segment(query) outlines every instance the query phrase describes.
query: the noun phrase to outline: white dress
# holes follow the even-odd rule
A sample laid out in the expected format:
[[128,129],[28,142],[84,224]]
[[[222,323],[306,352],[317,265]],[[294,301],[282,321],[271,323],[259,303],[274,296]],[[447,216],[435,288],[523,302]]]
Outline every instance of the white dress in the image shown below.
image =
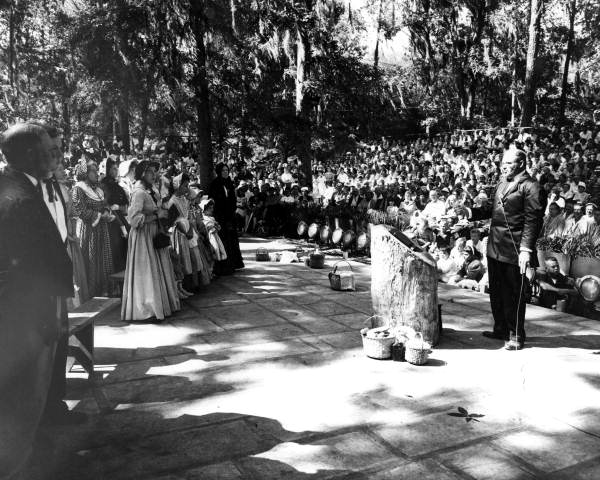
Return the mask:
[[143,321],[153,317],[162,320],[181,308],[179,297],[177,291],[173,267],[168,247],[158,250],[154,248],[153,240],[158,232],[158,224],[157,220],[146,222],[147,216],[156,214],[158,208],[156,203],[150,194],[139,182],[135,187],[128,212],[128,220],[131,226],[128,242],[128,251],[123,290],[121,316],[123,321]]

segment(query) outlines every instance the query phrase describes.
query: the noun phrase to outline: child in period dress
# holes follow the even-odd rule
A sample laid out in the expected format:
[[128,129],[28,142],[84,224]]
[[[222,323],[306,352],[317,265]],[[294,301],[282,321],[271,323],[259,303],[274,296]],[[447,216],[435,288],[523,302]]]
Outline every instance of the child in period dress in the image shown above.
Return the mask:
[[194,271],[192,265],[192,255],[190,249],[190,241],[193,235],[193,231],[188,219],[189,211],[189,200],[187,199],[189,180],[188,174],[182,173],[172,179],[172,185],[174,190],[173,194],[167,204],[169,211],[169,216],[174,218],[173,224],[170,230],[173,250],[177,256],[179,267],[182,272],[177,272],[178,288],[180,295],[187,296],[193,295],[190,291],[197,289],[197,285],[194,285],[193,277]]
[[215,260],[215,273],[219,274],[227,268],[227,255],[225,248],[219,235],[220,226],[213,216],[214,212],[214,200],[209,199],[201,202],[201,206],[203,211],[203,222],[208,234],[208,239],[211,246],[212,253]]
[[208,233],[203,221],[203,217],[202,210],[199,205],[200,198],[199,191],[191,187],[188,195],[190,203],[189,214],[188,218],[192,229],[192,237],[189,241],[190,250],[195,280],[197,284],[204,286],[208,285],[212,279],[214,263],[208,238]]

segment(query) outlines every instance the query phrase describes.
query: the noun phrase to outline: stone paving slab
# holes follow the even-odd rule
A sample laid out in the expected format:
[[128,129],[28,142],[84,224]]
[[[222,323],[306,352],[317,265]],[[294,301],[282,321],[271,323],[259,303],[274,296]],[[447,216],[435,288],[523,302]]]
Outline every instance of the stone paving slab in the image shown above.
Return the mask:
[[278,480],[285,477],[291,479],[306,478],[306,473],[315,474],[316,478],[322,479],[339,477],[340,472],[357,471],[371,467],[387,460],[391,453],[383,446],[363,432],[351,432],[344,434],[314,441],[309,445],[290,442],[282,443],[265,453],[244,459],[240,462],[243,468],[256,477],[266,480]]
[[374,480],[411,480],[415,479],[424,480],[458,480],[464,478],[451,470],[432,459],[426,459],[422,461],[408,463],[378,473],[368,477]]
[[570,427],[561,422],[547,422],[543,425],[538,424],[534,428],[505,435],[494,441],[492,443],[517,456],[525,462],[532,465],[539,470],[547,473],[566,468],[597,457],[600,451],[600,439]]
[[440,455],[438,458],[440,462],[455,471],[460,471],[465,473],[471,477],[481,480],[532,480],[538,472],[529,471],[527,467],[518,462],[515,458],[505,452],[494,448],[491,444],[485,443],[480,443]]
[[[69,375],[68,405],[90,415],[84,426],[44,427],[42,433],[54,443],[52,456],[46,451],[49,478],[194,480],[198,479],[345,479],[350,480],[417,479],[600,479],[600,354],[600,323],[529,305],[527,315],[528,348],[520,352],[506,352],[500,343],[480,336],[492,324],[488,296],[443,285],[439,289],[445,330],[426,367],[369,359],[364,356],[358,331],[371,312],[369,284],[370,266],[351,261],[360,288],[355,292],[335,292],[328,287],[328,268],[314,271],[301,264],[284,265],[253,261],[255,248],[264,245],[272,251],[295,247],[281,240],[244,239],[242,245],[247,267],[232,277],[222,277],[199,294],[183,302],[184,308],[162,325],[123,324],[115,312],[96,326],[96,361],[102,377],[92,389],[77,365]],[[337,259],[327,258],[328,267]]]

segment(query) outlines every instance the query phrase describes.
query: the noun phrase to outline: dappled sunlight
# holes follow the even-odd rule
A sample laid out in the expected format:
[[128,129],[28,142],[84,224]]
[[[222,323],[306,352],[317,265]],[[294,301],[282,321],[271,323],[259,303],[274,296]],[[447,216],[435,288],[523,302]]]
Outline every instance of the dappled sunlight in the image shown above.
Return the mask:
[[316,473],[320,470],[333,470],[338,468],[325,460],[331,456],[330,448],[326,446],[310,445],[303,445],[292,443],[283,443],[276,446],[271,450],[255,457],[279,461],[283,462],[300,472],[312,474]]
[[73,388],[68,402],[77,410],[91,412],[95,419],[80,434],[60,437],[66,448],[78,448],[75,461],[94,478],[153,478],[155,472],[187,471],[190,478],[256,478],[262,480],[336,478],[350,475],[356,480],[380,479],[372,472],[393,472],[380,478],[422,478],[449,479],[447,465],[477,477],[520,478],[523,471],[566,468],[600,455],[599,439],[588,434],[600,435],[600,380],[598,374],[600,328],[593,321],[566,321],[557,316],[540,317],[536,308],[528,322],[528,347],[519,352],[506,352],[502,342],[482,337],[481,331],[492,327],[488,296],[441,288],[444,335],[425,366],[369,359],[363,353],[359,330],[372,309],[367,277],[358,292],[335,292],[328,287],[327,270],[315,271],[300,265],[252,264],[251,268],[184,302],[185,308],[161,325],[122,324],[117,316],[96,327],[98,383],[87,393],[83,370],[76,364],[69,375]]
[[118,328],[96,328],[95,335],[95,347],[118,348],[152,348],[164,345],[174,345],[185,343],[188,337],[188,333],[177,328],[166,324],[162,325],[155,325],[151,328],[147,325],[139,325],[132,324]]

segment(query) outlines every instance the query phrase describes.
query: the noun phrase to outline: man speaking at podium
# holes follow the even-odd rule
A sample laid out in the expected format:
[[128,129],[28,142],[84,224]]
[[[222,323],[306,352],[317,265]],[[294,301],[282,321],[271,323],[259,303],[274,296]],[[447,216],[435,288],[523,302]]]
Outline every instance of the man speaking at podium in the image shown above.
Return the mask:
[[505,151],[501,164],[502,178],[496,189],[492,203],[480,208],[467,209],[470,220],[481,220],[491,218],[490,232],[487,248],[487,253],[490,299],[494,323],[493,331],[483,331],[484,336],[505,341],[505,348],[509,350],[519,350],[523,348],[525,340],[525,293],[528,280],[525,274],[528,267],[534,267],[537,262],[535,251],[535,245],[543,223],[543,217],[546,206],[546,195],[536,180],[532,178],[526,170],[526,152],[515,148]]

